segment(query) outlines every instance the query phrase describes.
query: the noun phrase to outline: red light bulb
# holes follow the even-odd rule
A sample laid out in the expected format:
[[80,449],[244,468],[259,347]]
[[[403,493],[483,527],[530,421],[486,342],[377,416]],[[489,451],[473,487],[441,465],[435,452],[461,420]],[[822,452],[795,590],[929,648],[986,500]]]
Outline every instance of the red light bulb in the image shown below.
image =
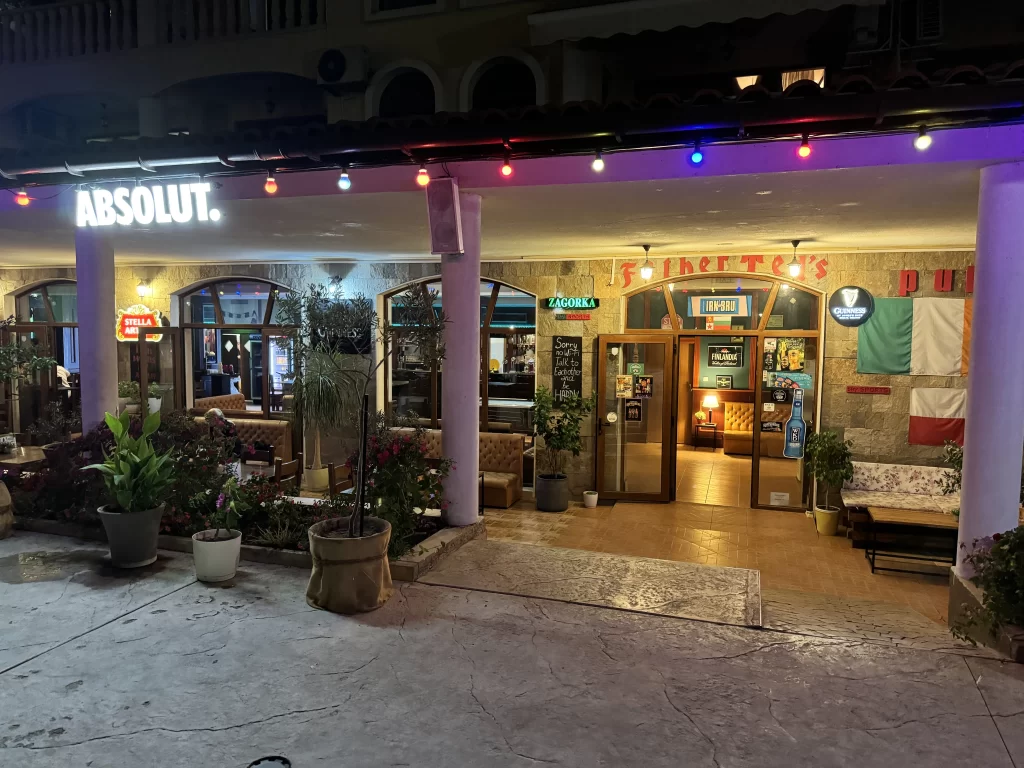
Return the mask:
[[28,206],[31,201],[26,191],[20,189],[15,195],[15,202],[20,206]]
[[507,159],[502,166],[500,172],[503,177],[511,177],[513,174],[513,169],[509,161]]

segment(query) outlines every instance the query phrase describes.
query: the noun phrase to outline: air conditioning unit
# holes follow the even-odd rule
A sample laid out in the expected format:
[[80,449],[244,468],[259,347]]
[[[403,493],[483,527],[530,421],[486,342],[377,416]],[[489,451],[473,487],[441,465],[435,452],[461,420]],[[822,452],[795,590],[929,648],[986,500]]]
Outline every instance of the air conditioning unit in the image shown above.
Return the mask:
[[321,53],[317,63],[317,83],[322,86],[351,90],[365,87],[369,79],[369,51],[362,47],[347,47],[341,48],[327,49]]

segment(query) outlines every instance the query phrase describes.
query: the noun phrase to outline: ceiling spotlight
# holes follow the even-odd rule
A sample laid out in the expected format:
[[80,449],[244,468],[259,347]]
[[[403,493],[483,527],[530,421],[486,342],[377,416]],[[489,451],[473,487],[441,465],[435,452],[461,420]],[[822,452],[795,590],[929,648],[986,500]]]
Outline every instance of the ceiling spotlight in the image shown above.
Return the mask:
[[800,145],[797,151],[798,157],[805,159],[811,155],[811,148],[809,142],[809,138],[805,135],[802,140]]
[[603,159],[602,153],[600,149],[598,149],[592,162],[592,168],[594,171],[599,173],[603,171],[605,167],[605,162]]
[[268,175],[264,185],[264,189],[266,193],[271,195],[275,194],[278,190],[278,185],[272,173],[268,173]]
[[919,130],[918,136],[914,140],[914,145],[917,150],[922,151],[927,150],[932,144],[932,138],[925,127],[923,125]]
[[430,181],[430,177],[425,165],[421,164],[416,177],[416,183],[422,187],[426,187]]
[[645,261],[640,270],[640,274],[643,280],[647,281],[653,277],[654,267],[649,258],[650,245],[645,244],[643,247],[645,251]]
[[697,166],[703,163],[704,158],[704,154],[700,146],[699,142],[696,142],[689,159],[691,164]]
[[15,202],[20,206],[24,207],[29,205],[31,201],[27,193],[24,189],[19,189],[15,194]]
[[500,172],[502,176],[507,178],[512,176],[513,170],[510,160],[510,153],[506,150],[503,164],[501,167]]
[[801,265],[798,260],[796,254],[797,247],[799,246],[800,242],[799,240],[793,240],[792,243],[794,250],[793,258],[788,265],[788,271],[790,276],[795,278],[798,277],[801,271]]
[[337,182],[339,189],[343,191],[351,189],[352,183],[347,170],[342,169]]

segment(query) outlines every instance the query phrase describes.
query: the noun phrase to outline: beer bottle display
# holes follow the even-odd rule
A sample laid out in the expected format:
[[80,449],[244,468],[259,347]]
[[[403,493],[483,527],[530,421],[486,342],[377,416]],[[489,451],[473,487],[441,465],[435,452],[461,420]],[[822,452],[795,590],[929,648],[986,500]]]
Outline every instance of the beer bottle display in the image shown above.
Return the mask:
[[803,457],[805,436],[805,423],[802,416],[803,400],[803,389],[798,388],[793,391],[792,413],[785,425],[785,445],[783,454],[786,458],[799,459]]

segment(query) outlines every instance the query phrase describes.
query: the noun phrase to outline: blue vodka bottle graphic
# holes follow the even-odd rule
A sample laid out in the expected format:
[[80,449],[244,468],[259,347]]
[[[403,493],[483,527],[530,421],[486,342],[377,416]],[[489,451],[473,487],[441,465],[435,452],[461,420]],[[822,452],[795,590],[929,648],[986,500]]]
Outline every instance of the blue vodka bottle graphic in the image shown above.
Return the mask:
[[798,388],[793,391],[793,399],[791,415],[785,425],[785,438],[784,457],[794,459],[799,459],[803,457],[806,426],[802,415],[803,405],[803,390]]

